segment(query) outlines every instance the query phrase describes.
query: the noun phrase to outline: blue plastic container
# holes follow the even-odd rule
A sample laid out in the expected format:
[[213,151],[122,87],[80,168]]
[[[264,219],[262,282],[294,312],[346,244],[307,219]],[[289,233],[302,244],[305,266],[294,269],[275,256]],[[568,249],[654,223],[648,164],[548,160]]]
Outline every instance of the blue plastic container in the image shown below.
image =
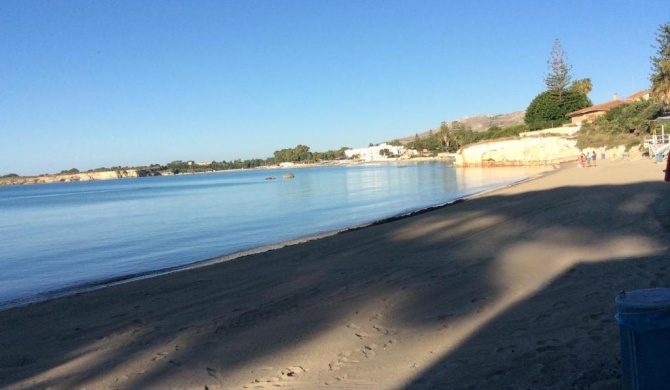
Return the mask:
[[653,288],[620,293],[616,299],[617,313],[615,317],[620,326],[620,331],[623,379],[623,389],[645,390],[670,388],[670,288]]

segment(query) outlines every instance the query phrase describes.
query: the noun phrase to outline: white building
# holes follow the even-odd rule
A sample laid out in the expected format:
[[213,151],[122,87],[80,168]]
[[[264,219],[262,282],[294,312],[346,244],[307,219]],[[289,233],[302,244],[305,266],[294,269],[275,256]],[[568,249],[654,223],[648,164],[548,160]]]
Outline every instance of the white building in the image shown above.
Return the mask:
[[[365,148],[361,148],[345,150],[345,154],[347,158],[351,158],[357,155],[360,160],[367,161],[375,161],[386,160],[390,157],[398,157],[404,153],[404,146],[394,146],[383,143],[376,146],[372,146]],[[388,156],[380,153],[384,149],[388,150]]]

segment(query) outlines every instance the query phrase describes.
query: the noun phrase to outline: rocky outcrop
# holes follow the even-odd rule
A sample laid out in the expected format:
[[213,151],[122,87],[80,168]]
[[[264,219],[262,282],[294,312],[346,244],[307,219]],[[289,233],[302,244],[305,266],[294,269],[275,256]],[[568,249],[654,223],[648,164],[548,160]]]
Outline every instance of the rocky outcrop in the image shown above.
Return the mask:
[[524,138],[513,140],[496,141],[471,145],[462,149],[455,155],[454,166],[466,167],[471,166],[512,166],[535,165],[551,165],[575,159],[581,152],[576,146],[576,140],[555,136]]
[[[569,128],[562,131],[552,129],[542,132],[535,132],[522,134],[520,139],[511,140],[493,141],[466,146],[457,152],[454,156],[453,165],[457,167],[472,167],[481,166],[488,167],[546,165],[553,165],[575,160],[583,153],[596,153],[599,159],[604,155],[609,159],[626,157],[633,158],[641,158],[641,152],[637,150],[628,150],[623,146],[617,146],[606,148],[590,148],[583,150],[577,148],[574,137],[575,129]],[[554,135],[559,132],[563,135]]]
[[46,183],[65,182],[74,182],[100,180],[109,180],[114,179],[139,177],[138,170],[132,169],[124,169],[126,170],[121,170],[67,174],[48,175],[32,177],[20,177],[8,179],[0,182],[0,185],[9,185],[32,184]]
[[140,177],[162,176],[165,174],[160,172],[160,171],[153,169],[138,169],[137,172],[137,176]]

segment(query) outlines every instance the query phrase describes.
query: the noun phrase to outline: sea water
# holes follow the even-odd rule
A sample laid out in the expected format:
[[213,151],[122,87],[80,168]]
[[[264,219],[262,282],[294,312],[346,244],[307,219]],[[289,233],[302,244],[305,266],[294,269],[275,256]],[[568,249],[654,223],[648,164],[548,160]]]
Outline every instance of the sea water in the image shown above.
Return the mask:
[[[541,172],[542,168],[455,169],[441,163],[419,163],[402,165],[395,164],[316,167],[293,169],[294,179],[281,178],[288,170],[254,170],[113,180],[0,187],[0,309],[76,291],[115,280],[152,273],[242,251],[354,227],[446,203],[521,180]],[[273,175],[277,180],[266,180]]]

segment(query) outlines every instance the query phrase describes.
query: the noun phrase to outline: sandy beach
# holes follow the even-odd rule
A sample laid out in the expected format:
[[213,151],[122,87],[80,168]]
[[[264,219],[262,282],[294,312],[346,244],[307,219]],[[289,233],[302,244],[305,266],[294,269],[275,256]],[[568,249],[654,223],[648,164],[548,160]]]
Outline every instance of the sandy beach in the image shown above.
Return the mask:
[[632,161],[598,161],[598,167],[580,169],[572,162],[543,177],[419,215],[199,268],[0,312],[0,389],[239,389],[252,388],[329,389],[620,389],[619,337],[614,301],[618,291],[670,285],[670,183],[663,182],[663,165],[640,159]]

